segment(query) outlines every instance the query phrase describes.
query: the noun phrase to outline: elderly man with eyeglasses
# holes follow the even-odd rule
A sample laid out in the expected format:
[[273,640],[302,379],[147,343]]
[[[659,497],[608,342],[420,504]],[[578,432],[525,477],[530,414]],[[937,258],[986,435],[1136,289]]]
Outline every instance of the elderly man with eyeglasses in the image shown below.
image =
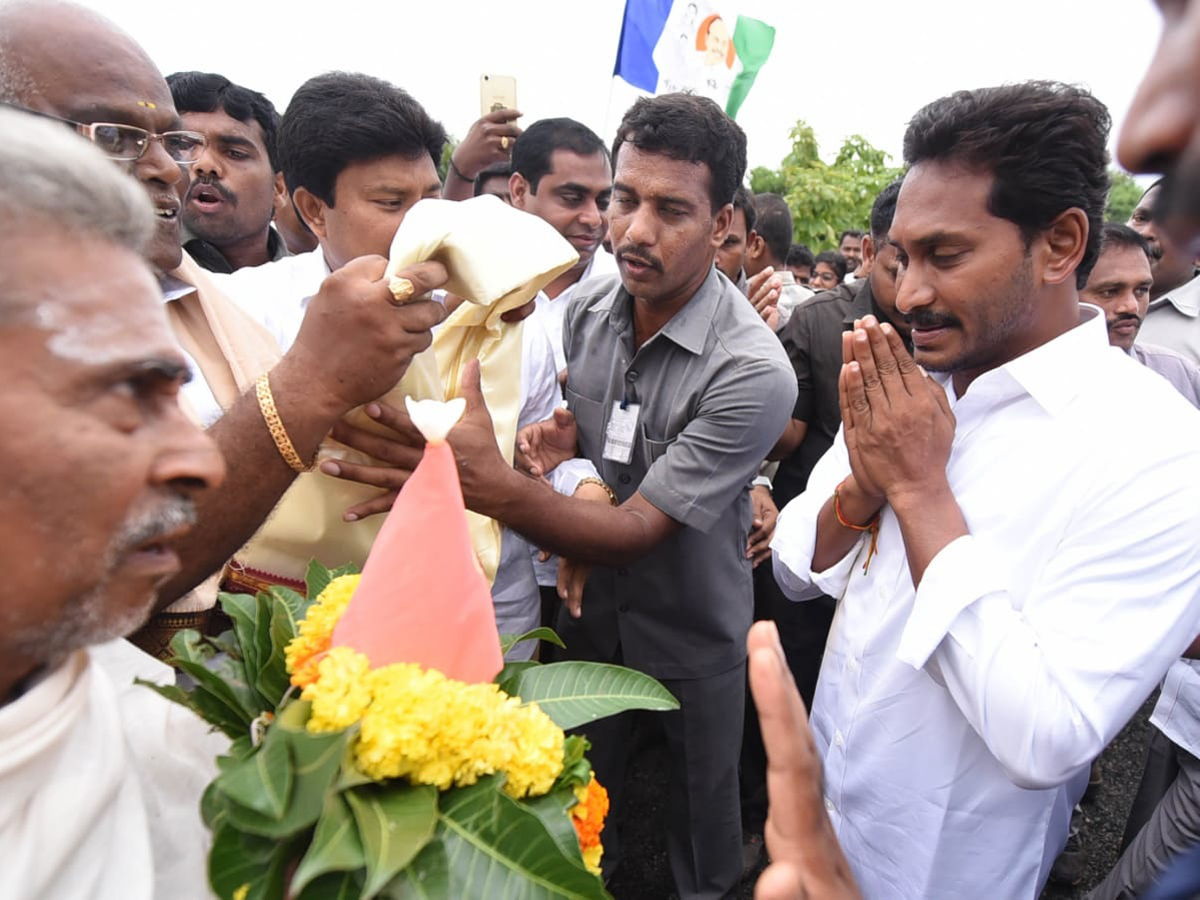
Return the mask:
[[[175,336],[188,355],[195,376],[183,391],[183,404],[193,419],[207,428],[228,462],[229,478],[198,502],[198,526],[175,546],[184,568],[160,593],[161,602],[178,601],[153,621],[141,644],[161,652],[174,629],[212,626],[215,575],[263,522],[332,427],[346,412],[379,396],[399,381],[414,355],[431,344],[431,328],[445,316],[440,305],[427,301],[393,305],[384,275],[386,261],[378,256],[356,259],[327,280],[310,303],[304,327],[290,350],[282,354],[271,336],[224,297],[180,245],[180,198],[188,184],[187,167],[199,157],[204,137],[183,130],[166,81],[140,46],[98,13],[60,0],[20,0],[0,4],[0,102],[57,120],[97,145],[142,184],[155,207],[157,230],[147,258],[156,269]],[[446,276],[440,263],[424,263],[399,273],[413,282],[415,297],[441,286]],[[208,590],[192,591],[207,578]]]

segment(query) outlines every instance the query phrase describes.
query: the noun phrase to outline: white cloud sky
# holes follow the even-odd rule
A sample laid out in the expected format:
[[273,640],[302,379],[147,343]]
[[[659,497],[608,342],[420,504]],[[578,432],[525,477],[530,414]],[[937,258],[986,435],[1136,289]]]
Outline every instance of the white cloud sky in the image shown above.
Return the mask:
[[[479,113],[478,85],[481,72],[516,76],[518,103],[528,121],[565,114],[586,122],[608,140],[631,93],[611,78],[624,0],[514,0],[506,4],[479,0],[294,2],[290,4],[227,0],[182,4],[161,0],[87,0],[139,40],[165,73],[185,69],[216,71],[267,94],[280,108],[307,77],[332,69],[360,70],[404,86],[460,139]],[[857,133],[897,157],[906,121],[922,104],[954,90],[1033,78],[1049,78],[1085,84],[1110,107],[1118,129],[1158,39],[1159,16],[1150,0],[976,0],[856,0],[757,0],[754,12],[777,28],[776,46],[737,119],[749,136],[749,164],[775,166],[789,150],[788,134],[797,117],[814,125],[824,158],[832,159],[844,136]]]

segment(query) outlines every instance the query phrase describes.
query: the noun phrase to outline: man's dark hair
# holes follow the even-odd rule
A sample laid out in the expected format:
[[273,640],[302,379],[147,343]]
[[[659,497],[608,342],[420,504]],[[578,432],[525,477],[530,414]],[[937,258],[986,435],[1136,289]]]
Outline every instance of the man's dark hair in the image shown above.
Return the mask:
[[501,177],[507,180],[511,175],[512,170],[509,162],[501,161],[487,166],[477,173],[473,181],[473,196],[480,196],[483,192],[483,188],[486,182],[492,178]]
[[1111,247],[1128,247],[1138,249],[1145,253],[1148,261],[1153,263],[1155,259],[1149,242],[1140,234],[1132,228],[1122,223],[1114,222],[1106,222],[1101,230],[1099,256]]
[[529,184],[531,193],[536,194],[541,178],[551,171],[551,157],[555,150],[566,150],[582,156],[590,156],[600,152],[608,160],[608,151],[602,139],[584,124],[569,118],[561,117],[540,120],[529,126],[517,139],[513,146],[511,171],[522,175]]
[[816,265],[823,262],[831,266],[837,275],[839,284],[845,280],[848,270],[848,263],[846,258],[840,252],[833,250],[827,250],[816,255],[814,262],[814,270]]
[[785,261],[793,239],[793,223],[791,213],[785,200],[777,194],[770,193],[754,194],[754,204],[756,212],[756,222],[755,231],[763,240],[775,260],[781,263]]
[[756,227],[756,213],[751,192],[744,186],[739,186],[734,194],[732,202],[735,210],[742,210],[745,219],[747,236]]
[[849,236],[861,239],[865,234],[864,230],[856,229],[846,229],[841,232],[838,241],[839,248],[846,237]]
[[889,184],[882,190],[873,203],[870,215],[870,233],[877,253],[881,248],[881,244],[887,240],[895,213],[898,195],[903,182],[903,178],[898,178]]
[[790,246],[786,257],[785,264],[788,267],[808,267],[811,271],[815,266],[815,259],[810,249],[805,245],[801,243],[795,243]]
[[914,115],[904,137],[904,160],[909,167],[927,161],[959,163],[972,170],[995,176],[987,204],[991,215],[1010,220],[1020,228],[1027,245],[1059,215],[1072,207],[1085,211],[1089,227],[1086,249],[1076,273],[1078,286],[1084,285],[1098,254],[1101,228],[1109,185],[1107,139],[1112,120],[1105,106],[1085,89],[1056,82],[1032,81],[1019,84],[958,92],[928,104]]
[[188,71],[174,73],[166,77],[176,109],[181,115],[189,112],[202,113],[223,112],[230,117],[244,123],[257,122],[261,129],[266,150],[273,171],[280,171],[277,138],[281,118],[272,102],[263,94],[236,84],[220,74]]
[[334,185],[339,174],[351,164],[397,155],[415,161],[427,154],[437,166],[447,137],[444,130],[409,93],[383,80],[359,73],[331,72],[310,79],[297,90],[283,115],[279,136],[281,165],[289,193],[302,186],[329,205],[334,206]]
[[710,99],[686,93],[671,93],[654,97],[638,99],[626,113],[618,129],[611,152],[614,167],[621,147],[627,142],[643,151],[662,154],[674,160],[706,164],[710,174],[709,192],[712,212],[732,202],[734,193],[743,180],[746,166],[746,137],[742,129]]

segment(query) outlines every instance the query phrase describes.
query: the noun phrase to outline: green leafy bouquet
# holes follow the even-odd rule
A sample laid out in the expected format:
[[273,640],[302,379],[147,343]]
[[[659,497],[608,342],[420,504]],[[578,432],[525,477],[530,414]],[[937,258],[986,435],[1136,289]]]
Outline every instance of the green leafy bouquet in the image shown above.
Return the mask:
[[[222,593],[219,602],[235,627],[212,640],[190,630],[175,636],[172,663],[189,677],[192,687],[147,685],[191,709],[233,740],[201,802],[201,813],[214,838],[208,870],[213,889],[224,900],[355,900],[359,898],[607,898],[598,872],[606,794],[590,772],[585,738],[562,731],[627,709],[677,709],[677,701],[655,679],[623,667],[585,662],[509,662],[491,684],[467,684],[407,662],[372,668],[366,657],[347,647],[330,646],[333,630],[360,577],[347,567],[333,571],[313,562],[307,576],[307,597],[279,586],[256,596]],[[560,641],[548,628],[501,638],[503,652],[522,640]]]

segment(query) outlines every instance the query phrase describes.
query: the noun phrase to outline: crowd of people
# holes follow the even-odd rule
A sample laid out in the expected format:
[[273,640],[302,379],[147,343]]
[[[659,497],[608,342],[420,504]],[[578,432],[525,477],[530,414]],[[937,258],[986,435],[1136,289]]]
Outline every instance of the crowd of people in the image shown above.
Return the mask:
[[[1098,755],[1160,684],[1155,736],[1119,862],[1089,898],[1111,900],[1200,885],[1200,672],[1189,656],[1200,651],[1200,204],[1200,2],[1164,5],[1167,34],[1120,136],[1120,161],[1131,170],[1160,173],[1127,223],[1107,222],[1109,111],[1084,89],[1048,81],[956,92],[915,111],[904,137],[905,174],[875,197],[868,222],[841,222],[837,248],[796,245],[788,199],[746,189],[746,134],[710,100],[684,93],[637,100],[609,142],[572,117],[521,123],[517,110],[497,109],[478,120],[439,173],[447,133],[411,93],[367,73],[325,72],[301,85],[281,115],[265,95],[212,72],[162,72],[119,26],[73,3],[14,0],[0,4],[0,353],[9,483],[0,500],[8,546],[0,650],[0,897],[210,897],[200,800],[222,740],[133,679],[171,684],[169,640],[185,627],[215,636],[228,627],[216,593],[302,585],[308,561],[360,564],[423,448],[399,400],[436,356],[458,304],[448,257],[388,269],[394,235],[418,203],[450,203],[465,217],[511,208],[542,220],[577,259],[523,305],[496,317],[456,385],[467,412],[449,436],[501,634],[554,626],[566,648],[523,641],[508,656],[618,662],[658,678],[681,704],[658,718],[668,751],[667,856],[680,898],[731,898],[766,848],[760,898],[1036,898],[1050,877]],[[620,821],[633,720],[625,714],[586,727],[593,767],[612,800],[603,861],[606,878],[621,865]]]

